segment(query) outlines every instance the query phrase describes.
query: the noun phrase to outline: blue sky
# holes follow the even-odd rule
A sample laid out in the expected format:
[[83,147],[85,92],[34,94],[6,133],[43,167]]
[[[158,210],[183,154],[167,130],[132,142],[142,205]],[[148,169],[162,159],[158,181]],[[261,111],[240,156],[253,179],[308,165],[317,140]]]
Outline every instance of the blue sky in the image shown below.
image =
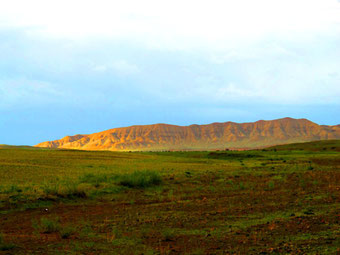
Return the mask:
[[122,1],[46,1],[38,0],[26,1],[11,0],[0,8],[0,144],[36,144],[43,141],[58,139],[67,135],[92,133],[112,128],[137,124],[167,123],[182,125],[229,121],[244,122],[285,117],[307,118],[320,124],[340,124],[340,2],[335,0],[282,0],[195,1],[191,0],[183,1],[130,0]]

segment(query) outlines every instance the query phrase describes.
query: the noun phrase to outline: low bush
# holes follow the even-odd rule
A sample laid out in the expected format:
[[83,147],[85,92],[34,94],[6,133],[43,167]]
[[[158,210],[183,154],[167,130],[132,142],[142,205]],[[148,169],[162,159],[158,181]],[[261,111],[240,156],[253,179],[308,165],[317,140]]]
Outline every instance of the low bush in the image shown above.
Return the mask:
[[72,199],[75,198],[86,198],[87,196],[86,189],[85,191],[84,187],[77,185],[79,184],[74,183],[70,183],[67,185],[65,185],[65,188],[62,193],[61,191],[59,195],[61,197]]
[[17,193],[21,193],[22,192],[22,188],[21,188],[16,185],[12,185],[8,187],[6,188],[8,189],[4,189],[0,192],[2,193],[7,194]]
[[171,241],[176,235],[176,231],[173,229],[163,229],[161,232],[161,234],[163,237],[165,241]]
[[208,158],[215,159],[234,159],[236,160],[254,158],[260,158],[264,156],[257,154],[246,153],[242,152],[210,152],[207,156]]
[[58,217],[55,218],[55,219],[43,217],[43,218],[40,219],[40,222],[33,222],[33,228],[39,232],[42,233],[47,233],[45,234],[51,233],[60,232],[61,228],[60,221]]
[[57,180],[53,182],[46,183],[40,187],[47,199],[65,199],[92,198],[95,196],[109,194],[116,194],[127,188],[145,188],[158,185],[162,183],[162,180],[159,173],[154,171],[134,171],[136,172],[121,174],[88,174],[80,176],[78,180],[71,180],[67,179],[63,180]]
[[268,184],[267,190],[268,189],[269,190],[273,190],[275,186],[275,183],[273,181],[269,181]]
[[120,175],[118,179],[118,184],[124,186],[131,188],[144,188],[159,185],[162,183],[162,180],[159,173],[154,171],[136,171],[134,172]]
[[53,182],[49,183],[44,183],[44,184],[41,188],[45,195],[49,195],[56,196],[58,195],[59,185],[59,183],[58,182],[52,183]]
[[59,234],[61,238],[66,239],[76,232],[75,228],[71,226],[61,226],[59,217],[52,218],[42,217],[39,222],[33,222],[33,227],[37,232],[47,234],[53,233],[57,233]]
[[66,239],[70,237],[71,235],[75,233],[75,231],[76,231],[74,227],[70,226],[65,226],[67,227],[63,227],[60,231],[59,230],[61,238]]
[[60,182],[51,183],[47,183],[42,186],[43,193],[47,196],[53,196],[61,198],[66,198],[70,199],[77,198],[86,198],[87,196],[86,189],[85,191],[84,187],[80,186],[76,183],[69,181],[63,181],[65,182],[58,181]]

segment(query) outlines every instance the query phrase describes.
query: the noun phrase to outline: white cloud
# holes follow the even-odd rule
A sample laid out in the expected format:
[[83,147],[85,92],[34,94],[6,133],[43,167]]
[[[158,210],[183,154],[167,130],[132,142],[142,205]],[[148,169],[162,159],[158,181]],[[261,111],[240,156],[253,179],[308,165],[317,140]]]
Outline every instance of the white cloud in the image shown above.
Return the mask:
[[116,1],[104,0],[75,0],[71,1],[63,0],[57,1],[33,0],[11,0],[1,4],[0,15],[0,27],[25,27],[29,33],[50,37],[72,38],[77,39],[99,37],[128,39],[143,43],[151,47],[171,49],[194,49],[198,48],[219,49],[224,49],[235,46],[242,42],[256,41],[268,36],[276,35],[284,38],[295,37],[304,37],[329,31],[334,32],[333,26],[337,26],[340,21],[340,4],[335,0],[259,0],[255,1],[251,0],[226,1],[222,0],[201,1],[197,0],[174,0],[170,1],[148,0],[143,1],[135,0]]
[[[226,103],[230,101],[249,102],[316,103],[337,102],[340,97],[338,67],[340,63],[339,53],[324,49],[335,43],[340,37],[340,4],[335,0],[239,0],[235,1],[215,0],[208,1],[192,0],[181,1],[137,0],[114,1],[104,0],[93,1],[88,0],[58,1],[34,0],[10,0],[0,6],[0,28],[12,30],[19,28],[32,37],[43,37],[56,42],[65,42],[73,45],[64,57],[55,57],[46,49],[38,59],[28,48],[25,56],[34,60],[26,62],[36,64],[41,59],[45,58],[56,64],[47,70],[68,65],[70,72],[65,72],[65,82],[73,72],[73,87],[84,86],[84,82],[78,82],[84,69],[99,73],[112,73],[125,76],[134,75],[143,71],[143,78],[128,85],[137,88],[147,96],[157,94],[158,98],[173,100],[184,100],[199,102],[204,99],[213,102]],[[5,89],[0,83],[0,93],[7,93],[19,99],[39,92],[46,95],[54,95],[46,84],[40,88],[6,81]],[[182,50],[186,51],[183,56],[165,52],[159,53],[158,49],[171,51]],[[135,62],[134,52],[130,51],[129,45],[138,48],[139,59]],[[90,92],[97,90],[91,81],[87,87]],[[183,72],[182,67],[185,61],[187,72]],[[121,51],[119,47],[121,42],[126,43]],[[39,67],[36,73],[47,71]],[[58,51],[65,52],[65,48]],[[35,83],[23,81],[28,84]]]
[[224,100],[226,99],[228,100],[237,98],[235,99],[239,100],[241,98],[245,99],[254,98],[261,96],[261,91],[257,91],[253,89],[249,89],[243,88],[232,83],[231,83],[226,86],[221,87],[217,88],[215,97],[220,100]]
[[115,70],[121,73],[126,74],[131,74],[140,72],[139,71],[139,69],[135,64],[131,64],[124,60],[122,60],[112,63],[111,67]]
[[[331,63],[318,63],[316,66],[315,63],[295,63],[288,62],[284,63],[274,63],[272,67],[264,68],[261,63],[257,68],[255,63],[248,66],[249,69],[244,71],[245,77],[244,83],[229,84],[225,86],[219,85],[211,88],[205,92],[205,96],[209,94],[219,102],[225,102],[229,101],[251,103],[251,102],[260,103],[280,104],[284,105],[289,104],[293,105],[310,104],[314,105],[325,104],[340,104],[340,77],[336,73],[337,67]],[[319,65],[324,66],[321,69]]]
[[[310,58],[302,54],[284,59],[274,57],[259,59],[248,61],[240,60],[236,60],[232,63],[224,63],[215,65],[209,70],[205,74],[197,72],[196,77],[191,83],[177,82],[173,79],[164,84],[150,85],[149,91],[154,97],[161,98],[161,100],[173,102],[187,102],[188,104],[203,103],[211,105],[246,104],[297,105],[318,105],[327,104],[340,105],[340,74],[338,70],[339,62],[335,56],[333,60],[329,58],[327,53],[325,58]],[[167,86],[168,83],[172,85]]]
[[269,58],[274,58],[281,57],[279,58],[292,57],[296,57],[297,55],[295,52],[285,47],[280,45],[279,43],[271,42],[270,43],[261,41],[262,42],[252,45],[240,45],[231,49],[227,51],[217,52],[213,52],[210,56],[210,61],[214,64],[222,64],[235,62],[240,61],[249,60],[253,60]]
[[102,72],[113,71],[119,74],[124,75],[130,75],[135,74],[140,72],[140,70],[137,65],[133,64],[130,63],[125,60],[118,60],[120,61],[115,61],[111,63],[108,64],[96,65],[92,69],[97,72]]
[[94,71],[99,72],[104,72],[108,70],[106,69],[108,69],[106,65],[96,65],[93,69]]

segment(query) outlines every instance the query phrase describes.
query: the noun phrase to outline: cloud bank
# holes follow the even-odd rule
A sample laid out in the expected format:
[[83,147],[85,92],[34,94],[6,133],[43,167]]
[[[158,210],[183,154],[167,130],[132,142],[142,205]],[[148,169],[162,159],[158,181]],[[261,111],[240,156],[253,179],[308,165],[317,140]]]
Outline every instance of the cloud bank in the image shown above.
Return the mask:
[[[273,118],[286,116],[299,117],[308,117],[313,120],[330,124],[340,122],[336,117],[340,102],[340,50],[340,2],[335,0],[286,0],[194,1],[158,1],[154,0],[138,1],[134,0],[118,1],[98,0],[51,1],[35,0],[29,1],[13,0],[2,4],[0,11],[0,113],[0,129],[5,130],[18,123],[3,116],[10,113],[18,118],[29,110],[44,118],[49,114],[54,114],[56,120],[63,124],[63,115],[74,116],[66,118],[67,122],[54,129],[64,135],[74,131],[64,126],[73,125],[76,132],[92,132],[116,126],[162,122],[178,124],[202,123],[217,121],[252,121],[258,118]],[[87,122],[87,118],[93,120],[97,125]],[[73,117],[80,114],[85,117],[80,119]]]

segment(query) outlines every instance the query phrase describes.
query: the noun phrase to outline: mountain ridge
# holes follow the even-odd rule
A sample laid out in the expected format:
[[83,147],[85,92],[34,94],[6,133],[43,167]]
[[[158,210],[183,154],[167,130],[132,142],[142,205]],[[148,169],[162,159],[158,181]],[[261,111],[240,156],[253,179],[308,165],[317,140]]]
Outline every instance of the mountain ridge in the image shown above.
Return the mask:
[[160,123],[149,125],[136,125],[111,129],[91,134],[82,135],[66,136],[62,139],[40,143],[36,147],[60,148],[92,150],[113,150],[117,151],[150,150],[208,150],[232,148],[237,149],[252,148],[256,148],[289,143],[321,140],[340,139],[340,126],[335,126],[319,125],[307,119],[295,119],[287,117],[282,119],[270,120],[261,120],[254,122],[239,123],[233,122],[218,122],[200,125],[194,124],[187,126],[183,126]]

